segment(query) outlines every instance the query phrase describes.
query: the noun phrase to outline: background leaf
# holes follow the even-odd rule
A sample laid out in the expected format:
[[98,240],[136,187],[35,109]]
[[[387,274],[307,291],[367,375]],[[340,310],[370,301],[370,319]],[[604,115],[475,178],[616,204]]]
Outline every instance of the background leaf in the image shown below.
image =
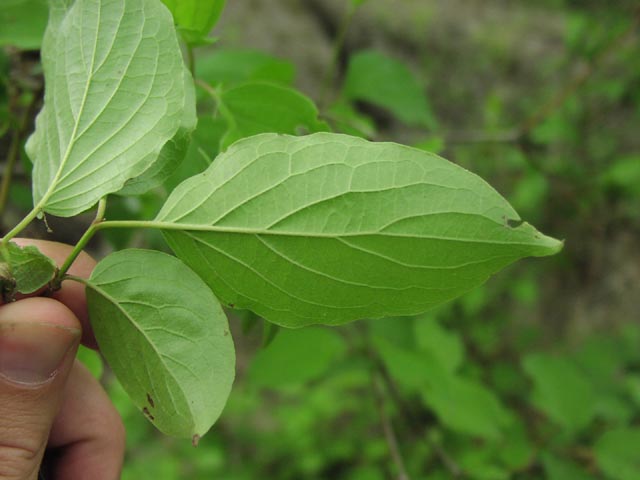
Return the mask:
[[212,293],[197,275],[176,258],[160,252],[140,250],[122,250],[108,256],[97,265],[87,285],[87,297],[92,325],[101,351],[132,400],[162,432],[175,436],[188,437],[204,435],[219,416],[227,400],[235,372],[234,350],[225,315]]
[[582,373],[567,359],[544,354],[533,354],[526,357],[523,361],[523,367],[526,373],[533,379],[534,385],[533,400],[535,405],[552,419],[570,432],[575,432],[587,426],[595,416],[595,399],[593,390],[586,376]]
[[428,378],[428,386],[423,390],[422,395],[423,402],[434,411],[443,424],[455,431],[465,434],[493,440],[499,439],[503,430],[509,423],[508,413],[494,394],[480,383],[471,380],[450,375],[434,375],[432,371],[427,371],[424,376]]
[[480,178],[435,155],[391,143],[374,143],[342,135],[322,133],[303,137],[265,134],[236,143],[202,174],[187,180],[175,189],[156,218],[170,229],[164,232],[172,249],[208,283],[224,304],[252,310],[276,324],[292,327],[316,323],[337,324],[360,318],[415,314],[451,299],[480,284],[493,273],[521,257],[555,254],[562,243],[542,235],[526,223],[510,227],[506,219],[521,220],[506,201]]
[[177,132],[182,120],[186,93],[184,67],[171,16],[161,4],[152,0],[126,0],[119,2],[100,2],[96,0],[77,0],[71,5],[63,0],[54,0],[51,4],[51,16],[43,43],[42,54],[46,85],[45,104],[36,121],[36,130],[27,144],[27,151],[34,163],[33,179],[34,201],[39,210],[59,216],[71,216],[90,208],[104,195],[120,190],[126,181],[143,173],[157,159],[161,149]]
[[364,101],[385,108],[400,120],[408,124],[428,128],[435,127],[435,121],[425,93],[424,88],[408,67],[401,62],[376,51],[363,51],[351,57],[343,87],[343,94],[347,99]]
[[226,0],[162,0],[172,13],[179,31],[184,39],[188,44],[194,45],[208,43],[207,39],[209,33],[217,22],[225,6]]
[[199,57],[196,66],[196,77],[212,85],[224,84],[228,87],[246,82],[263,81],[285,85],[291,85],[295,76],[295,67],[290,62],[280,59],[258,50],[225,49],[221,48]]
[[76,357],[91,373],[94,377],[100,380],[103,374],[104,370],[104,366],[100,354],[97,352],[81,345],[80,344]]
[[318,119],[318,110],[312,101],[296,90],[285,86],[258,82],[245,84],[224,91],[220,97],[220,106],[221,112],[227,120],[229,128],[222,140],[223,150],[239,139],[262,133],[272,132],[286,134],[311,133],[329,130],[328,126]]
[[435,318],[426,315],[415,320],[415,337],[418,347],[422,350],[427,352],[433,356],[443,368],[450,372],[456,371],[461,365],[464,359],[464,347],[460,337],[444,328],[440,324]]
[[48,13],[47,0],[3,0],[0,10],[0,46],[10,45],[27,50],[35,50],[40,48],[44,32],[47,24]]
[[597,462],[601,469],[611,478],[615,480],[638,480],[640,471],[640,458],[638,446],[640,445],[640,428],[620,428],[622,429],[613,430],[606,432],[597,442],[594,448]]
[[339,333],[327,329],[315,328],[307,328],[295,330],[282,330],[268,346],[257,353],[253,359],[248,374],[254,385],[276,388],[282,386],[301,384],[322,376],[326,373],[333,364],[343,356],[346,350],[346,345]]
[[587,473],[575,463],[546,453],[542,458],[546,476],[547,476],[548,480],[590,480],[594,478]]

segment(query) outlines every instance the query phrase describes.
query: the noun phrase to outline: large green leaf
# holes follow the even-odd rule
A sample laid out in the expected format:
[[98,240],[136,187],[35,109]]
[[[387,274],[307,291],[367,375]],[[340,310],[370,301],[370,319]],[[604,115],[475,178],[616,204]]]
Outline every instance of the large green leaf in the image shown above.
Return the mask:
[[406,65],[399,61],[376,51],[364,51],[358,53],[351,58],[347,71],[343,91],[345,97],[352,100],[365,101],[381,107],[389,111],[399,119],[407,124],[430,128],[434,127],[435,121],[422,85]]
[[101,351],[132,400],[161,431],[171,435],[186,437],[202,436],[218,418],[227,400],[235,373],[235,360],[233,344],[225,315],[216,299],[202,280],[179,260],[169,255],[155,251],[135,250],[124,250],[109,255],[97,265],[87,285],[86,291],[92,325]]
[[188,179],[175,189],[156,218],[172,249],[206,281],[222,301],[231,306],[249,309],[277,324],[293,327],[316,323],[337,324],[360,318],[415,314],[453,298],[486,281],[490,275],[521,257],[550,255],[561,249],[561,242],[545,236],[520,219],[504,198],[477,176],[437,156],[392,143],[374,143],[344,135],[321,133],[304,137],[264,134],[239,142],[217,158],[204,173]]
[[226,0],[162,0],[172,13],[182,36],[187,43],[195,45],[207,43],[208,34],[217,22],[225,6]]
[[318,110],[313,102],[295,89],[280,85],[258,82],[244,84],[224,91],[220,97],[219,107],[230,127],[221,142],[224,149],[239,139],[262,133],[270,133],[297,134],[301,128],[310,133],[329,130],[328,126],[318,119]]
[[11,45],[24,49],[30,49],[35,50],[39,49],[46,26],[48,14],[47,0],[3,0],[0,10],[0,46]]
[[36,130],[27,144],[27,152],[34,162],[33,183],[34,201],[38,210],[61,216],[71,216],[90,208],[103,196],[121,189],[125,182],[145,172],[158,157],[165,144],[174,137],[182,122],[185,103],[186,87],[183,62],[171,16],[164,6],[156,0],[126,0],[115,2],[103,2],[96,0],[51,0],[51,15],[43,43],[42,56],[46,83],[45,104],[36,121]]

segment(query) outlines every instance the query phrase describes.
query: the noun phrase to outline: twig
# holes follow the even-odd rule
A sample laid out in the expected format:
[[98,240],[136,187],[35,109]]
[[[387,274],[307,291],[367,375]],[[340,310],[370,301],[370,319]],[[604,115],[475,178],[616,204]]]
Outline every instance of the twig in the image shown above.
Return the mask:
[[[441,446],[427,435],[425,429],[420,428],[421,421],[418,419],[418,415],[414,413],[412,407],[404,400],[391,376],[369,340],[368,333],[365,329],[362,333],[364,337],[365,353],[371,362],[374,370],[373,379],[377,382],[382,381],[388,395],[395,405],[416,438],[425,439],[427,443],[443,466],[448,470],[451,479],[461,479],[465,477],[463,471]],[[385,398],[385,394],[381,392],[381,385],[378,383],[374,385],[374,393],[379,397]]]
[[381,386],[379,377],[374,373],[371,380],[376,406],[380,419],[380,421],[391,458],[396,467],[398,474],[397,480],[411,480],[407,472],[404,460],[400,451],[396,435],[390,420],[385,410],[385,404],[384,393]]
[[415,427],[420,423],[411,409],[406,403],[398,391],[397,386],[380,360],[376,357],[374,352],[371,352],[372,358],[376,365],[380,375],[392,400],[394,401],[405,418],[406,422],[414,431],[416,436],[422,438],[426,438],[427,443],[431,447],[441,463],[449,472],[452,478],[459,479],[464,477],[462,469],[457,464],[442,447],[422,431],[420,431]]

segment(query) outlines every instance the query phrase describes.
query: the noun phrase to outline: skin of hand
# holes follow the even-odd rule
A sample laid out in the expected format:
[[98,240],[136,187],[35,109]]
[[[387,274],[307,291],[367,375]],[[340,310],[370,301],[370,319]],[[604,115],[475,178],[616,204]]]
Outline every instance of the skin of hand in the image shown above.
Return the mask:
[[[89,323],[83,286],[76,282],[64,281],[61,289],[50,297],[30,297],[0,306],[0,480],[37,480],[45,449],[47,452],[47,480],[69,479],[114,480],[119,478],[123,460],[125,444],[125,432],[120,417],[99,383],[75,358],[79,343],[95,348],[96,343]],[[19,245],[34,245],[60,265],[71,251],[71,247],[55,242],[15,239]],[[68,272],[74,275],[87,278],[96,264],[87,254],[82,253]]]

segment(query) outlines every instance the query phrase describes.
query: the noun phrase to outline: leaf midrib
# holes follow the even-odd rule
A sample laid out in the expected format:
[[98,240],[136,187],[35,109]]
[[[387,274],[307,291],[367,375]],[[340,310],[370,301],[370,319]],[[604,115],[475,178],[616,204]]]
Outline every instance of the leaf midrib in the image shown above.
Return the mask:
[[68,161],[76,141],[76,137],[82,115],[83,115],[89,90],[93,80],[99,32],[100,31],[101,9],[98,9],[96,23],[98,26],[94,40],[89,76],[87,81],[78,113],[74,123],[73,130],[67,148],[56,173],[48,188],[45,193],[41,198],[34,210],[40,211],[54,192],[63,170]]
[[[290,237],[319,238],[333,239],[368,236],[377,236],[399,238],[407,238],[419,240],[439,240],[468,243],[477,243],[495,245],[507,245],[538,246],[552,248],[544,243],[535,243],[474,239],[432,235],[417,235],[397,233],[391,233],[380,231],[367,231],[334,233],[310,232],[303,232],[236,227],[228,227],[212,225],[192,224],[173,222],[151,221],[149,222],[133,222],[140,226],[145,226],[162,230],[183,231],[196,231],[208,233],[223,233],[253,235],[264,235]],[[102,228],[121,226],[129,226],[128,222],[111,221],[104,223]],[[526,221],[519,228],[530,226]]]

